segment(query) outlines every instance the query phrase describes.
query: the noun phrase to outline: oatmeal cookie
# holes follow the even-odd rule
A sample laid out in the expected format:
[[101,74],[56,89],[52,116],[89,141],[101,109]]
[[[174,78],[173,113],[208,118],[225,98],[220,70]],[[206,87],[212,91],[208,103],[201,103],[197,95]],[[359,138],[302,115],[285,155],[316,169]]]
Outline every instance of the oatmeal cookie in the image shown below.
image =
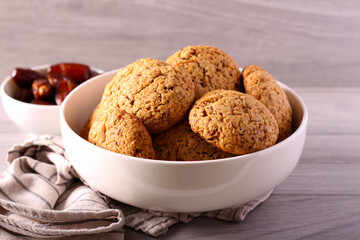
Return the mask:
[[102,111],[102,107],[97,107],[84,128],[85,133],[87,126],[89,129],[87,139],[90,142],[102,148],[115,152],[131,156],[143,158],[156,159],[155,151],[152,144],[152,140],[148,132],[142,123],[135,115],[127,113],[127,112],[116,107],[107,108],[106,111]]
[[243,78],[248,76],[250,74],[258,70],[264,70],[263,68],[257,65],[247,65],[247,67],[246,65],[241,73],[241,77],[243,80]]
[[160,134],[153,137],[153,143],[156,154],[159,159],[163,160],[184,161],[189,161],[208,160],[224,158],[235,156],[235,155],[223,151],[202,139],[199,135],[194,133],[191,129],[187,119],[174,126],[168,130]]
[[203,97],[196,101],[189,114],[189,122],[192,130],[208,142],[227,152],[235,154],[246,154],[272,146],[276,142],[279,131],[277,124],[274,117],[266,107],[252,96],[244,93],[230,90],[215,90],[204,95]]
[[204,45],[200,45],[198,46],[188,46],[180,50],[168,58],[166,62],[176,65],[182,65],[190,73],[195,86],[195,99],[199,98],[206,93],[213,90],[218,89],[238,90],[240,87],[240,71],[235,60],[226,53],[218,48]]
[[103,94],[102,101],[105,106],[117,106],[121,109],[138,117],[148,130],[150,134],[156,134],[166,130],[177,123],[182,120],[194,100],[195,94],[195,88],[188,72],[180,66],[176,66],[154,59],[141,59],[132,63],[119,71],[115,77],[108,83]]
[[104,109],[103,105],[99,104],[98,104],[92,113],[90,117],[89,117],[82,130],[80,136],[86,140],[88,140],[88,136],[90,129],[92,125],[95,121],[99,121],[97,120],[102,116]]
[[[246,93],[252,95],[266,106],[274,116],[276,120],[279,127],[279,136],[278,141],[281,141],[290,135],[292,131],[292,109],[286,95],[275,79],[265,70],[259,66],[251,65],[244,68],[243,75],[242,77],[245,90]],[[251,69],[254,71],[247,71]]]

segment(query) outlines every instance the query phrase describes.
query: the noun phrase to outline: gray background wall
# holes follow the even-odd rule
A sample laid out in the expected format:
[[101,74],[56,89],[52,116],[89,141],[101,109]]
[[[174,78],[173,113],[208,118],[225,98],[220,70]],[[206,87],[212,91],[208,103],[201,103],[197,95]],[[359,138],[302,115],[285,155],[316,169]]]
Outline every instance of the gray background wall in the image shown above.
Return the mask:
[[188,45],[207,44],[216,46],[226,51],[242,66],[249,64],[257,64],[266,68],[279,80],[293,87],[312,86],[360,86],[360,2],[355,0],[286,1],[246,0],[209,0],[164,1],[166,0],[134,1],[53,0],[49,1],[31,0],[0,0],[0,76],[5,77],[14,66],[27,67],[63,61],[78,61],[109,70],[121,67],[142,57],[150,57],[164,60],[177,50]]

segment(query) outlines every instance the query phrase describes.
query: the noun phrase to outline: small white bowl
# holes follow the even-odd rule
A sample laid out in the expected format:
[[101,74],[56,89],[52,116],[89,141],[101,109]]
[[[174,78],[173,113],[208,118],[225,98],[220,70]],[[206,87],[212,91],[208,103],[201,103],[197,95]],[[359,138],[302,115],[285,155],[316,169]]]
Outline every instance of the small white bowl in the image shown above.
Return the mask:
[[[20,101],[14,98],[15,95],[20,89],[15,83],[9,75],[1,84],[0,90],[1,98],[3,105],[5,111],[9,117],[17,126],[21,128],[27,132],[37,135],[46,134],[59,135],[61,134],[60,125],[60,105],[41,105],[28,103]],[[46,75],[47,69],[50,65],[43,65],[31,68],[31,69],[36,71],[42,74]],[[105,71],[95,68],[91,68],[92,74],[99,74]]]
[[288,177],[295,167],[301,155],[306,135],[308,116],[307,110],[303,101],[295,92],[285,85],[280,83],[287,95],[293,109],[293,115],[295,130],[293,134],[283,141],[267,149],[245,155],[224,159],[188,162],[183,162],[143,159],[120,154],[103,149],[88,142],[78,135],[93,110],[100,100],[105,86],[119,70],[115,70],[96,77],[80,86],[68,95],[61,108],[61,127],[63,140],[68,157],[77,172],[90,186],[111,197],[122,202],[138,207],[156,210],[176,212],[190,212],[207,211],[225,208],[240,204],[243,204],[272,190]]

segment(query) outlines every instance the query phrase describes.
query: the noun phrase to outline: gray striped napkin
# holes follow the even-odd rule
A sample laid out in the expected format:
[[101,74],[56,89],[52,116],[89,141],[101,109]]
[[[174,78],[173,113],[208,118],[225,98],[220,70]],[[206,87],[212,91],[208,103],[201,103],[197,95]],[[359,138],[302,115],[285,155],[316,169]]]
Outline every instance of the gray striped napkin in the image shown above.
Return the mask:
[[124,239],[123,225],[152,236],[158,236],[167,232],[168,228],[179,222],[187,223],[194,218],[201,216],[229,221],[242,221],[249,212],[270,196],[271,192],[259,198],[244,205],[216,211],[197,213],[168,213],[136,208],[111,199],[95,191],[79,180],[78,176],[66,158],[61,138],[57,136],[40,136],[21,145],[14,146],[8,153],[7,160],[10,165],[6,171],[0,173],[0,239],[28,239],[32,238],[75,239]]

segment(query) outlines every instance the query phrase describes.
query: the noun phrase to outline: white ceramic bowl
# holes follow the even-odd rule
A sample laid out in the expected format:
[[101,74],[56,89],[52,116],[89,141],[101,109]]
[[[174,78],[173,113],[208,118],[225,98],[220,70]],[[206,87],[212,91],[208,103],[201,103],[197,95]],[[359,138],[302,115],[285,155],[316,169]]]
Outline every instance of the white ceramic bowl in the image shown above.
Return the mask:
[[183,162],[142,159],[112,152],[98,147],[86,141],[79,136],[80,131],[93,110],[100,100],[105,86],[119,70],[115,70],[96,77],[80,86],[68,95],[61,108],[61,127],[63,139],[68,157],[77,172],[90,186],[111,197],[122,202],[139,207],[163,211],[184,212],[191,212],[215,210],[245,203],[273,189],[289,176],[295,167],[301,155],[305,139],[308,117],[306,106],[299,96],[287,86],[281,84],[285,91],[293,108],[293,117],[296,130],[292,135],[283,141],[267,149],[250,154],[224,159],[203,161]]
[[[28,103],[17,100],[14,97],[19,88],[12,79],[10,75],[1,83],[0,92],[2,101],[5,111],[9,117],[17,126],[21,128],[27,132],[37,135],[46,134],[59,135],[61,134],[60,125],[60,105],[41,105]],[[49,65],[42,65],[40,66],[34,67],[31,69],[41,73],[45,75]],[[96,68],[91,68],[92,74],[99,74],[104,71]]]

